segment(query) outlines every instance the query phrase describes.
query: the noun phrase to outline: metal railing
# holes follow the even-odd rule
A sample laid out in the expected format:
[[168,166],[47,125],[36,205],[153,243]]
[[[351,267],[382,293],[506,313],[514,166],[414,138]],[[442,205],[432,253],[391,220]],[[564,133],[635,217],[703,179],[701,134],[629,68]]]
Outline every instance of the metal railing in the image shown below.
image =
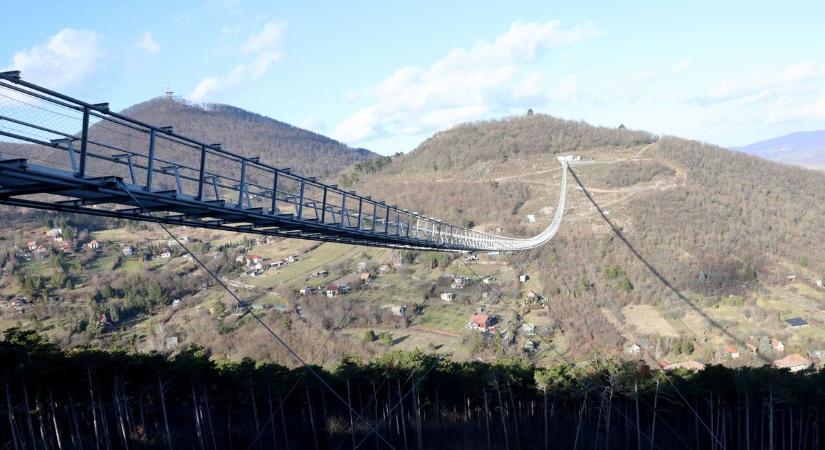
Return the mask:
[[550,240],[558,230],[563,215],[569,159],[559,158],[563,174],[559,201],[553,222],[542,233],[527,239],[512,238],[477,231],[451,224],[340,188],[263,162],[260,157],[244,156],[227,151],[219,144],[208,144],[175,132],[173,128],[153,125],[110,111],[107,104],[91,104],[22,80],[18,71],[0,73],[0,134],[9,148],[5,152],[43,163],[49,168],[65,171],[80,179],[103,176],[121,177],[130,189],[153,193],[170,193],[180,198],[220,205],[228,209],[268,215],[275,220],[297,221],[332,234],[338,229],[376,240],[378,245],[466,251],[514,251],[537,247]]

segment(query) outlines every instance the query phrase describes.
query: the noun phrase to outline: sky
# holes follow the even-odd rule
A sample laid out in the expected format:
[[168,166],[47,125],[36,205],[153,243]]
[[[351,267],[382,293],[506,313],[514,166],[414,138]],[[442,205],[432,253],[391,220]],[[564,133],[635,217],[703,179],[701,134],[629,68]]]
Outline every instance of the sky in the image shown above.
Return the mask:
[[495,119],[524,113],[528,110],[613,128],[619,125],[726,146],[742,145],[795,131],[825,129],[825,2],[692,1],[688,2],[425,1],[409,2],[283,2],[240,0],[105,2],[89,0],[82,2],[11,2],[3,7],[0,69],[20,69],[24,79],[93,102],[109,102],[115,111],[163,94],[166,90],[197,103],[227,103],[384,154],[409,151],[436,132],[463,122]]

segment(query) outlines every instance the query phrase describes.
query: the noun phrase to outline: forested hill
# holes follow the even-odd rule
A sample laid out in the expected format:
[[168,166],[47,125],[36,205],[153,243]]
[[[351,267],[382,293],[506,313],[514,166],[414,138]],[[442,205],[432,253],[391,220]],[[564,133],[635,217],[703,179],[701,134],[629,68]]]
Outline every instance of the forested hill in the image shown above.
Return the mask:
[[[353,172],[346,177],[358,191],[382,196],[389,202],[483,230],[525,237],[538,233],[550,222],[558,197],[560,173],[556,155],[574,154],[597,163],[573,169],[621,234],[681,295],[673,291],[647,268],[611,229],[571,178],[566,215],[556,239],[538,249],[511,257],[511,263],[533,280],[522,288],[521,296],[532,290],[544,293],[549,313],[568,341],[577,343],[575,351],[583,351],[591,341],[594,349],[617,348],[632,342],[648,343],[653,359],[669,354],[655,343],[665,336],[688,338],[697,343],[692,356],[704,360],[720,360],[725,345],[744,347],[747,342],[765,337],[793,343],[795,351],[806,353],[825,347],[825,324],[820,322],[818,311],[825,303],[821,281],[825,272],[825,201],[825,173],[796,168],[693,141],[629,130],[603,128],[538,114],[463,125],[436,134],[409,154],[395,158],[368,178]],[[799,332],[788,327],[785,318],[803,316],[816,331]],[[654,317],[663,327],[651,326]]]
[[249,156],[261,156],[263,161],[276,166],[292,168],[295,172],[307,175],[322,175],[339,171],[341,167],[378,156],[371,151],[361,148],[354,148],[319,134],[258,114],[224,104],[193,105],[180,100],[164,97],[160,97],[126,108],[121,114],[158,126],[173,126],[176,132],[210,143],[220,143],[229,151]]

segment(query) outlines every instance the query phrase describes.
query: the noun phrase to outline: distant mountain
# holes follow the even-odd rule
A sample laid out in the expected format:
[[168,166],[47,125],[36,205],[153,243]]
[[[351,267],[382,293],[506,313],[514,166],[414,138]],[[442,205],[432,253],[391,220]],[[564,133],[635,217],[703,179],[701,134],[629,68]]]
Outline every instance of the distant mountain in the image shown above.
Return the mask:
[[746,146],[733,148],[739,151],[763,158],[804,167],[819,169],[825,169],[825,130],[818,131],[797,132],[751,144]]
[[379,155],[362,148],[352,148],[342,143],[324,136],[262,115],[224,104],[214,104],[196,105],[175,99],[160,97],[127,108],[122,114],[154,125],[173,126],[176,132],[210,143],[220,143],[229,151],[247,156],[261,156],[262,161],[275,166],[290,167],[297,173],[308,175],[323,175],[329,172],[337,172],[344,167]]

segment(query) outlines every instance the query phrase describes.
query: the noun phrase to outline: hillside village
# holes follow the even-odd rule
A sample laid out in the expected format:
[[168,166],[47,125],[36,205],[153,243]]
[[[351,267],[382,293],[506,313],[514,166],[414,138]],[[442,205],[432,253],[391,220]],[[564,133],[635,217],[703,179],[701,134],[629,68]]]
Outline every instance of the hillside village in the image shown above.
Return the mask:
[[[49,216],[47,226],[23,225],[0,243],[5,253],[0,291],[0,326],[31,326],[70,346],[91,341],[108,348],[127,341],[140,348],[175,353],[188,345],[206,342],[229,357],[245,356],[245,350],[227,348],[227,337],[244,334],[245,313],[204,276],[180,244],[193,250],[200,260],[217,263],[223,279],[239,292],[253,311],[282,326],[298,321],[307,323],[309,334],[317,325],[336,340],[338,346],[371,355],[389,347],[401,349],[424,348],[446,350],[459,359],[520,355],[541,362],[560,360],[570,344],[550,311],[553,300],[534,280],[529,268],[504,255],[470,254],[461,255],[368,249],[259,236],[233,236],[228,233],[177,228],[175,240],[145,227],[91,230],[70,225],[63,219]],[[631,325],[620,322],[615,315],[617,305],[605,305],[601,310],[625,339],[620,349],[605,348],[590,357],[610,352],[628,360],[641,360],[653,368],[699,370],[709,363],[733,366],[770,364],[796,371],[822,364],[825,348],[821,340],[799,341],[802,335],[825,333],[825,325],[815,317],[783,317],[784,326],[769,334],[754,333],[737,342],[721,339],[706,332],[692,336],[675,331],[678,325],[649,306],[631,304],[617,310]],[[819,278],[802,279],[794,274],[777,281],[775,288],[803,292],[809,301],[825,305],[825,291]],[[745,296],[730,294],[719,303],[732,311],[744,308]],[[129,283],[145,283],[145,277],[155,280],[156,290],[128,297],[136,288]],[[621,269],[606,267],[604,278],[618,277]],[[106,302],[108,297],[123,298],[123,302]],[[193,314],[199,320],[189,323]]]

